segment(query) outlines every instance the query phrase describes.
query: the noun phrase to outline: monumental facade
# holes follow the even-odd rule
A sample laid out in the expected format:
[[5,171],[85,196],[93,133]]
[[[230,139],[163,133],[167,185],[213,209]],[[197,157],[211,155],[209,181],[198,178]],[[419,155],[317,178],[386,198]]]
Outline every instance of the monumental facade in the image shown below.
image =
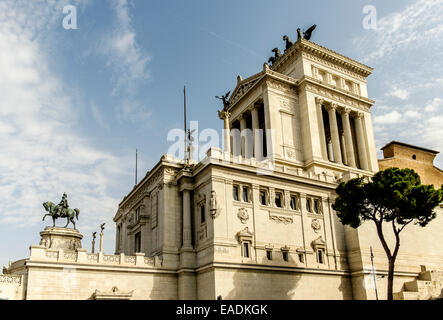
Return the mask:
[[[357,230],[342,226],[332,208],[336,188],[340,182],[356,177],[369,178],[379,170],[370,110],[374,103],[368,96],[366,79],[372,72],[371,68],[301,37],[270,65],[265,64],[260,72],[243,80],[239,75],[235,89],[219,114],[224,126],[224,149],[210,148],[204,160],[184,162],[166,154],[123,199],[114,218],[116,225],[116,246],[114,255],[88,253],[79,247],[72,250],[33,245],[30,258],[14,263],[4,270],[8,277],[19,277],[22,287],[15,286],[19,296],[26,299],[57,298],[87,299],[108,298],[147,299],[313,299],[375,299],[375,289],[373,280],[375,276],[379,297],[386,296],[387,259],[374,230],[368,224]],[[436,241],[443,230],[442,219],[441,214],[423,233],[411,234],[400,252],[394,287],[398,299],[410,297],[403,293],[404,283],[417,281],[424,277],[435,279],[439,274],[429,272],[443,267],[443,246]],[[376,275],[372,272],[369,247],[373,247]],[[74,279],[71,288],[64,287],[66,273]]]

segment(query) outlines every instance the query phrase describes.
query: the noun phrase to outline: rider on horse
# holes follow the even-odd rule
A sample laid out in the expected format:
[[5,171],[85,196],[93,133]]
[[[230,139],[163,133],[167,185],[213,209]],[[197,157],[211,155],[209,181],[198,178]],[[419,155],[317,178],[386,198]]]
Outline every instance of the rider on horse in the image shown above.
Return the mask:
[[65,217],[67,214],[67,213],[69,206],[67,201],[67,197],[66,193],[64,193],[60,202],[58,206],[58,208],[59,212],[58,212],[61,217]]

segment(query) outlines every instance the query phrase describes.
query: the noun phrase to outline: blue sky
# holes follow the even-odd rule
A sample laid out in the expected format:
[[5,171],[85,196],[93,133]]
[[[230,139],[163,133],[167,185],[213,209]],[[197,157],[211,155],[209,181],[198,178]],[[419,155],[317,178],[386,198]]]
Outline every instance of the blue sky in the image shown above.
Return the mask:
[[[182,88],[188,86],[189,119],[199,121],[199,127],[222,129],[217,114],[219,103],[214,97],[234,88],[238,73],[245,78],[259,71],[274,47],[283,48],[282,35],[287,34],[296,39],[296,27],[307,28],[315,22],[318,26],[312,41],[372,66],[375,70],[369,81],[369,96],[377,102],[372,110],[377,149],[393,139],[443,151],[443,0],[335,1],[227,1],[59,0],[0,0],[0,264],[28,256],[30,244],[39,244],[39,232],[49,223],[41,222],[43,201],[58,202],[63,192],[68,192],[70,206],[81,208],[79,228],[84,235],[83,246],[90,249],[91,233],[99,229],[99,223],[108,222],[105,234],[105,250],[111,254],[114,249],[114,228],[112,218],[122,197],[132,188],[134,179],[134,154],[137,147],[140,155],[139,177],[143,175],[168,149],[167,135],[169,130],[182,127]],[[62,25],[64,6],[69,4],[77,6],[78,30],[65,30]],[[377,30],[367,30],[362,27],[364,5],[374,5],[377,10]],[[441,155],[435,163],[443,168]]]

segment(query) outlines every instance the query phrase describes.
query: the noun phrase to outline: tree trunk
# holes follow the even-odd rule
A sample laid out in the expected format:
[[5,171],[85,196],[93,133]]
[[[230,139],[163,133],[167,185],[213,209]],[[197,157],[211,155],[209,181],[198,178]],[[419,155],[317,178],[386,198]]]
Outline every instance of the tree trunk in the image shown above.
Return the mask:
[[392,257],[388,259],[389,261],[388,280],[387,299],[388,300],[393,300],[393,285],[394,277],[395,261],[395,257]]

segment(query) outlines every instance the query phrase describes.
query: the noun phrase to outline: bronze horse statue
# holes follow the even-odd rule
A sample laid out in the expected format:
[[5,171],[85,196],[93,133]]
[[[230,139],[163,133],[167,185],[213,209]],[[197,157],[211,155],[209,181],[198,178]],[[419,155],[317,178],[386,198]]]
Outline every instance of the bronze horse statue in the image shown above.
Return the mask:
[[53,227],[55,227],[55,223],[56,219],[61,218],[67,218],[67,222],[64,228],[68,226],[70,222],[74,225],[74,230],[75,228],[75,223],[74,219],[75,217],[78,221],[78,218],[80,211],[79,209],[75,209],[67,208],[66,212],[60,213],[61,209],[61,207],[49,201],[44,203],[43,202],[43,206],[48,213],[44,215],[44,216],[42,220],[43,222],[47,216],[48,216],[52,217],[53,221]]
[[284,34],[283,39],[286,43],[286,47],[284,51],[285,53],[293,44],[293,43],[289,37],[290,36],[285,35]]
[[271,51],[274,53],[274,57],[270,57],[268,61],[268,63],[271,63],[272,64],[278,60],[282,55],[279,49],[277,48],[275,48]]

